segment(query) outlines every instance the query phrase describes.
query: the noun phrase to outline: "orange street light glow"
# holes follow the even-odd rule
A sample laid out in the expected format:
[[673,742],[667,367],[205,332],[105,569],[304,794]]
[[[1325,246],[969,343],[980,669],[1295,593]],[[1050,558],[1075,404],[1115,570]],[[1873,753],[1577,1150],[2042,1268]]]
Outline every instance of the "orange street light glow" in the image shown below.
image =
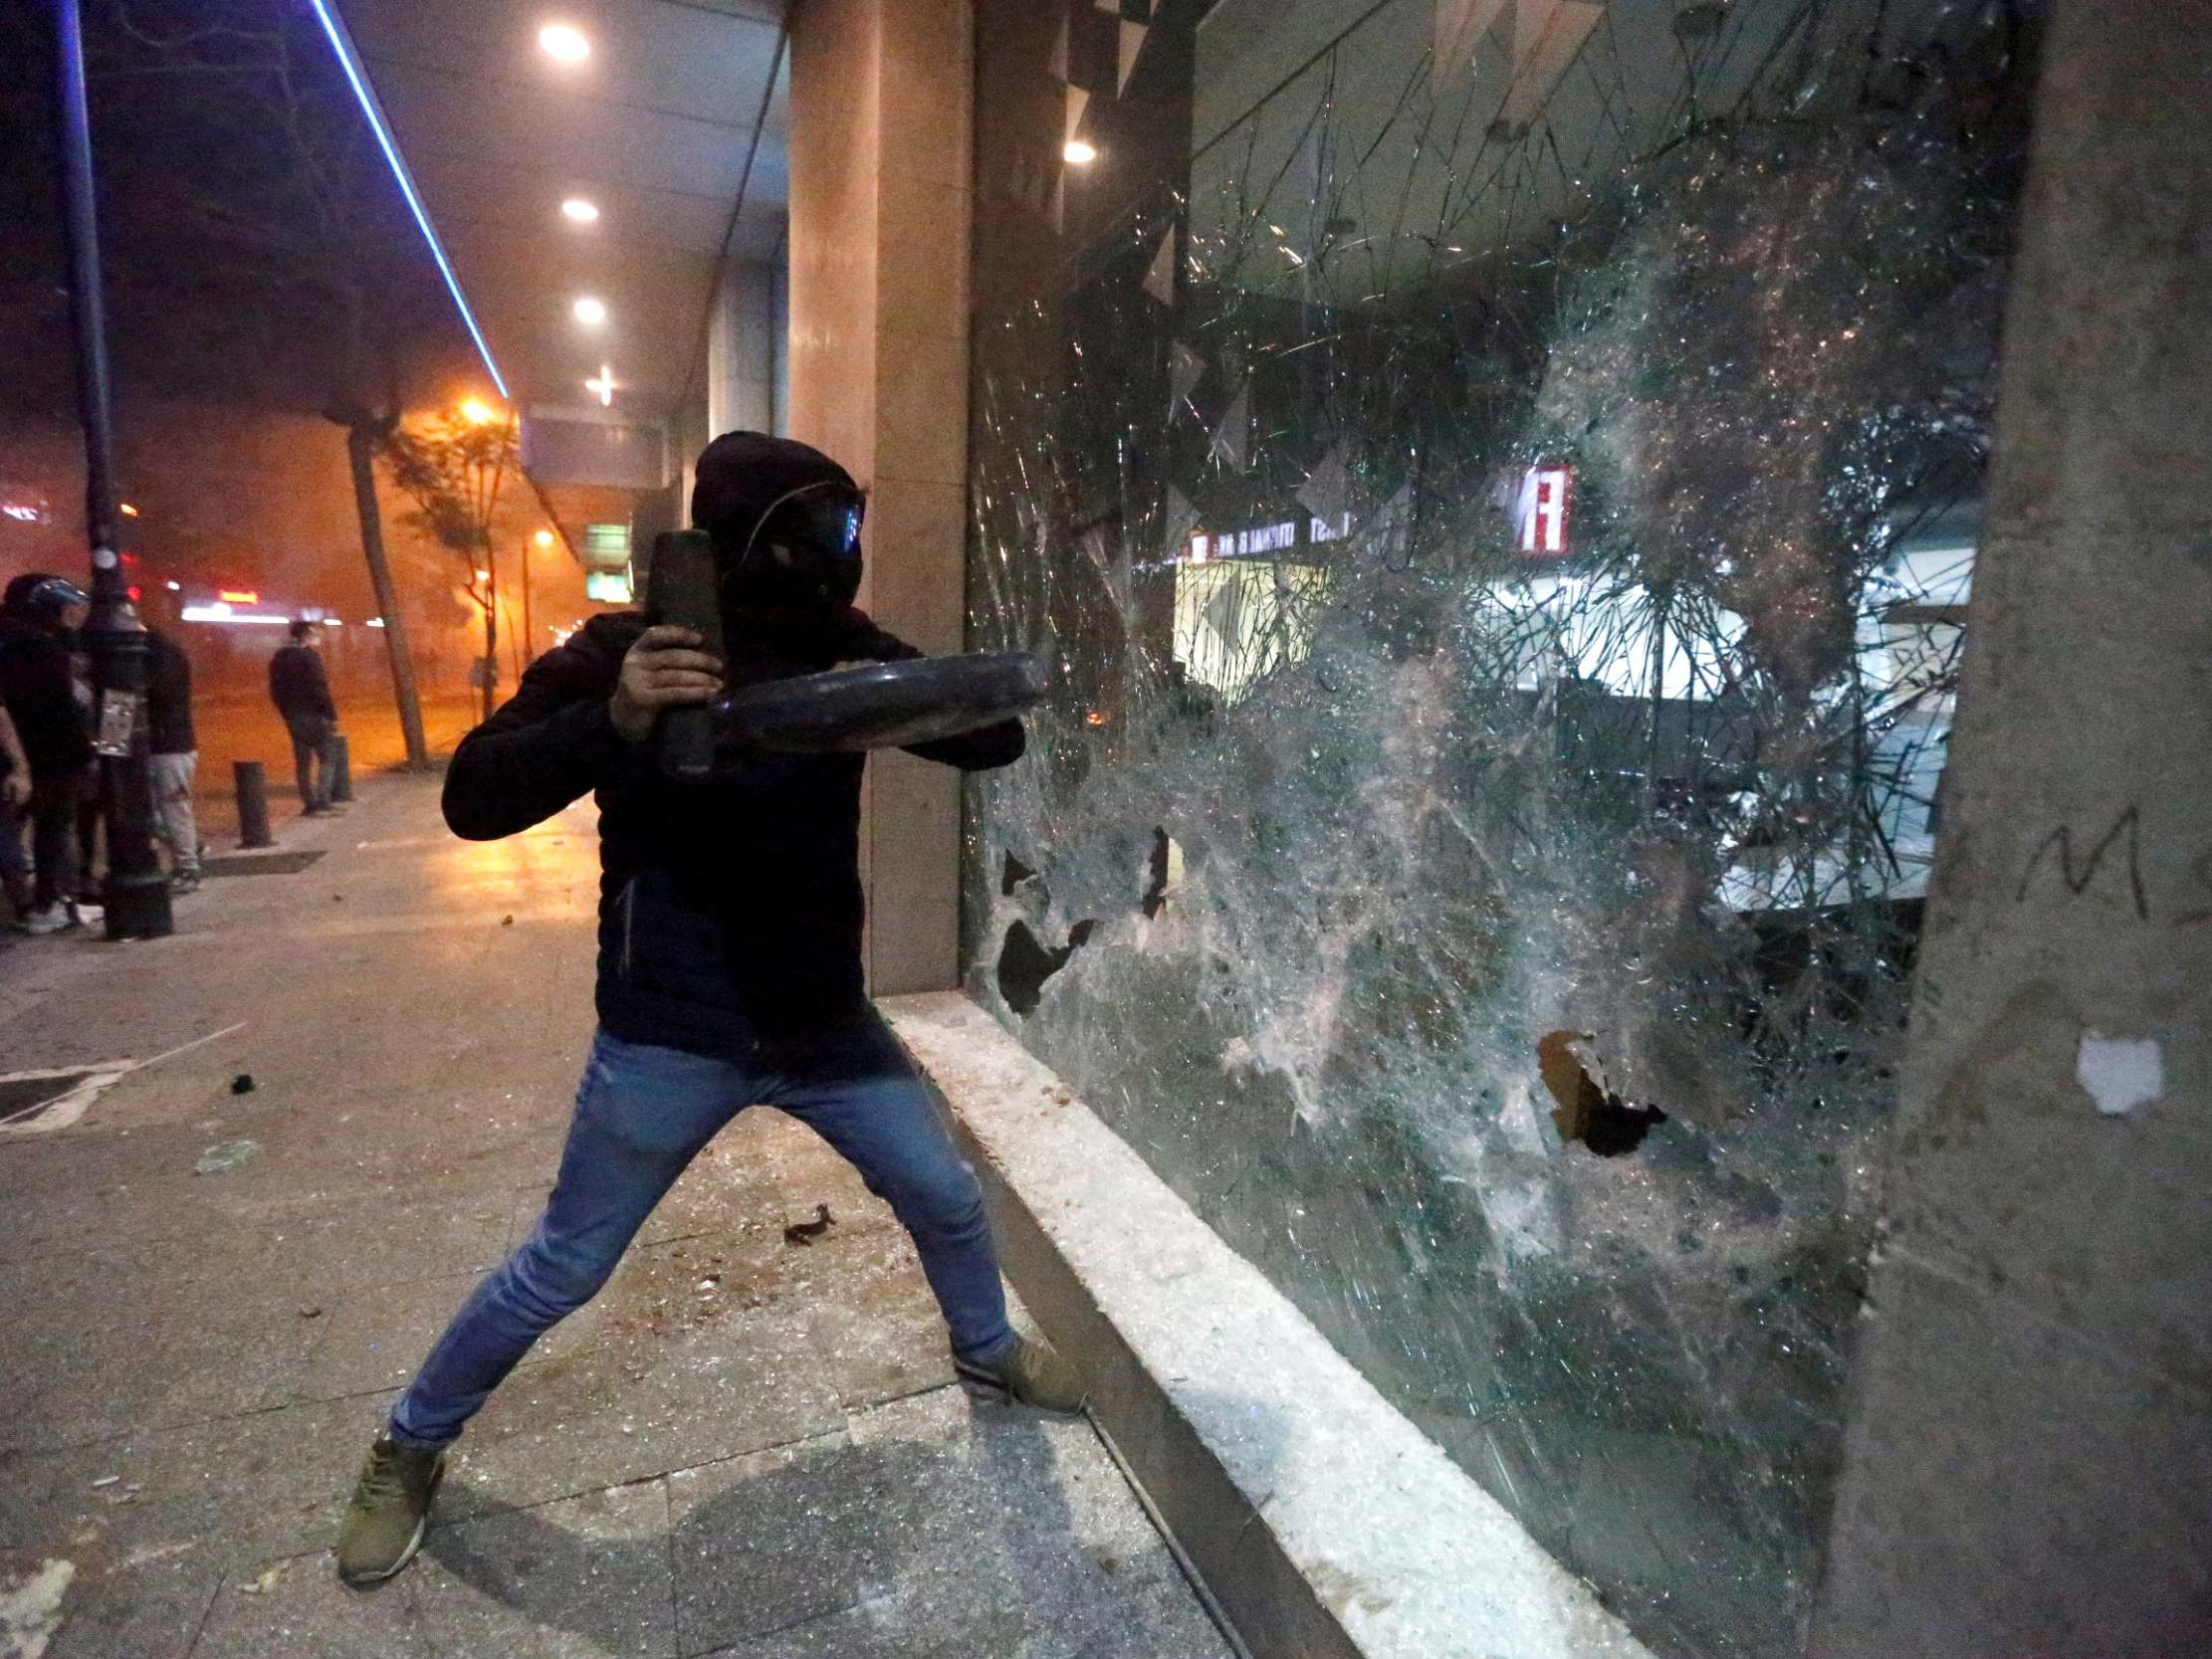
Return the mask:
[[540,46],[548,55],[564,64],[580,63],[591,55],[591,45],[588,39],[580,30],[569,24],[561,22],[552,22],[542,27],[538,37]]
[[496,418],[495,411],[483,399],[471,397],[464,400],[460,406],[460,413],[470,424],[477,425],[488,424]]
[[554,538],[553,534],[551,530],[541,528],[535,533],[534,540],[539,547],[547,547],[553,545]]

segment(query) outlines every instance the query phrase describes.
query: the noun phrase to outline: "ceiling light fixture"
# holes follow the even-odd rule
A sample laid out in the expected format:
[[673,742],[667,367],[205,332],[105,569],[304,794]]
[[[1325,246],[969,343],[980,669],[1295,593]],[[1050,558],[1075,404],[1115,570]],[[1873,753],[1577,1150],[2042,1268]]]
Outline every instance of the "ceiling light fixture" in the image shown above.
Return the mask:
[[607,310],[603,302],[592,296],[580,296],[572,304],[572,311],[576,320],[583,325],[595,327],[604,323],[607,317]]
[[580,224],[595,223],[600,216],[600,209],[587,198],[569,197],[560,202],[560,211],[569,221]]
[[561,22],[552,22],[542,27],[538,37],[541,48],[550,56],[563,64],[581,63],[591,55],[591,43],[580,30],[569,24]]
[[585,387],[594,394],[601,405],[611,407],[612,393],[616,388],[609,365],[602,364],[598,376],[586,379],[584,383]]
[[1063,160],[1072,165],[1083,166],[1094,162],[1099,154],[1096,147],[1087,141],[1077,138],[1068,140],[1063,147]]

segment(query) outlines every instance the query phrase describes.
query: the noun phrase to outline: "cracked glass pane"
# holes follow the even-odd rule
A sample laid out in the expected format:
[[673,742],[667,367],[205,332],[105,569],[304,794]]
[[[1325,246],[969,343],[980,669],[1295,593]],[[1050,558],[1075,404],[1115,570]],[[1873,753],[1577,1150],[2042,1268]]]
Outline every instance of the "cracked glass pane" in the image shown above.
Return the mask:
[[978,68],[976,315],[970,587],[973,644],[1037,651],[1056,676],[1024,764],[971,783],[965,923],[973,989],[1414,1419],[1663,1654],[1796,1653],[1826,1523],[1871,1232],[1873,1184],[1930,859],[1979,515],[2007,252],[2024,156],[2037,9],[1982,0],[1241,0],[1037,6],[982,0]]

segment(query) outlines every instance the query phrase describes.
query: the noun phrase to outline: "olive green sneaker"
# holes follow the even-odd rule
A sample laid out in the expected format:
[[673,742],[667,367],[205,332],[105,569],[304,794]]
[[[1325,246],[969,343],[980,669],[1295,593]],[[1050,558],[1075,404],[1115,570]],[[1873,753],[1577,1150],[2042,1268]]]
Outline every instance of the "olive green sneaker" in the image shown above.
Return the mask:
[[1019,1338],[1003,1357],[988,1366],[956,1357],[954,1366],[964,1388],[976,1399],[1010,1400],[1053,1414],[1072,1416],[1081,1412],[1087,1396],[1087,1384],[1075,1366],[1045,1342]]
[[411,1449],[380,1437],[372,1446],[342,1522],[336,1549],[337,1570],[341,1581],[356,1586],[378,1582],[397,1574],[414,1556],[425,1533],[430,1505],[444,1474],[444,1452]]

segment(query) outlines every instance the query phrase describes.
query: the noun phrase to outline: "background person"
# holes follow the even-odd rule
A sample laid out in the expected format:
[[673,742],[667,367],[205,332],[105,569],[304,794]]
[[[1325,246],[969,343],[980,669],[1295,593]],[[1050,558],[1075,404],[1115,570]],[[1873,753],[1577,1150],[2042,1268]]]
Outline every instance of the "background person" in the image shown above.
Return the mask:
[[26,932],[47,934],[100,917],[99,908],[79,903],[76,831],[84,777],[95,755],[73,683],[70,641],[89,613],[90,599],[79,587],[58,575],[33,571],[16,576],[0,594],[0,702],[11,716],[33,779],[30,806],[32,853],[35,869],[31,909],[17,924]]
[[31,872],[22,836],[32,787],[29,763],[13,722],[4,706],[0,706],[0,881],[11,910],[11,923],[20,923],[33,908]]
[[158,836],[168,847],[171,858],[171,887],[177,892],[192,892],[200,883],[201,845],[197,828],[194,794],[197,764],[196,737],[193,718],[190,661],[180,646],[165,632],[149,627],[147,698],[151,776]]
[[277,651],[271,661],[269,679],[271,696],[290,732],[304,815],[317,816],[332,810],[331,793],[334,780],[334,740],[338,730],[337,716],[323,663],[314,643],[314,624],[301,618],[290,623],[291,642]]
[[[105,818],[107,779],[96,752],[83,771],[76,796],[75,822],[77,883],[80,899],[97,892]],[[89,743],[97,745],[99,730],[99,700],[90,645],[80,622],[68,635],[74,700]]]

